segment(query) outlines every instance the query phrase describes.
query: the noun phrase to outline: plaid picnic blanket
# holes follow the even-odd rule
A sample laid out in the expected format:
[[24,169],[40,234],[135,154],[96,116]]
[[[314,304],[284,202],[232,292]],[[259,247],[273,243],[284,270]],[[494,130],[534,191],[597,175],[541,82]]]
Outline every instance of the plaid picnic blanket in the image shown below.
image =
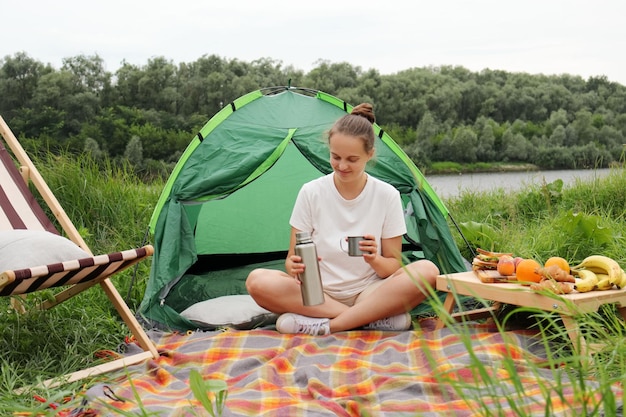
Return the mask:
[[496,332],[492,327],[474,326],[465,337],[450,329],[431,331],[432,323],[423,322],[422,329],[402,332],[352,331],[323,336],[283,335],[268,329],[181,334],[171,333],[152,333],[162,354],[160,358],[129,368],[110,383],[97,385],[87,390],[88,406],[99,415],[120,415],[124,412],[137,412],[122,415],[209,416],[190,391],[188,381],[190,371],[195,368],[206,378],[226,381],[228,393],[222,416],[230,416],[482,416],[486,415],[517,416],[523,411],[526,415],[584,415],[581,390],[587,394],[586,407],[592,407],[601,400],[593,393],[593,381],[570,380],[561,369],[536,366],[545,362],[545,351],[529,331]]

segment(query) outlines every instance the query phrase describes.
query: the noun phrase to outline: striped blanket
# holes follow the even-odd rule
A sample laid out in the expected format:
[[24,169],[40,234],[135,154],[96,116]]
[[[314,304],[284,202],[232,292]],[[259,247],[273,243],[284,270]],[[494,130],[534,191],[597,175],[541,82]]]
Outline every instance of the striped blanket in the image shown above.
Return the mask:
[[137,413],[123,415],[208,416],[189,388],[190,370],[198,370],[205,380],[225,380],[228,389],[223,416],[453,416],[584,415],[580,398],[586,398],[588,408],[601,400],[593,392],[594,382],[570,380],[562,370],[539,366],[544,361],[545,351],[529,331],[496,332],[490,327],[474,326],[464,337],[449,329],[431,332],[432,322],[427,319],[420,330],[402,332],[352,331],[325,336],[285,335],[267,329],[180,334],[152,333],[162,354],[159,359],[136,365],[117,375],[113,383],[95,385],[87,393],[87,404],[98,415],[121,415],[122,411]]

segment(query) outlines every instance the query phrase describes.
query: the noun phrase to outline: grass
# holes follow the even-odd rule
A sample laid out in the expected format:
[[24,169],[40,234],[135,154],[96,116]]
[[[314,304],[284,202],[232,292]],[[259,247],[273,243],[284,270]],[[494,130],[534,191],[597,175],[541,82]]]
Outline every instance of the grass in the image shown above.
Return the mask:
[[526,163],[513,163],[491,162],[459,163],[446,161],[444,162],[433,162],[425,171],[428,175],[445,174],[468,173],[515,171],[535,171],[539,169],[537,166]]
[[[510,251],[519,256],[545,261],[549,256],[562,256],[573,264],[594,253],[601,253],[617,260],[622,266],[626,266],[626,169],[616,169],[609,176],[589,182],[580,182],[566,189],[557,183],[536,185],[514,193],[469,191],[445,202],[471,245],[501,251]],[[16,394],[14,389],[95,364],[94,353],[103,350],[114,350],[128,333],[102,291],[89,290],[47,312],[36,312],[22,316],[9,309],[9,299],[0,300],[0,415],[11,415],[15,412],[38,413],[44,417],[58,414],[35,397],[33,391]],[[34,161],[55,194],[93,251],[101,253],[137,246],[144,242],[148,223],[163,184],[142,184],[130,168],[107,164],[103,169],[88,159],[44,154]],[[594,398],[592,407],[579,415],[620,415],[619,402],[612,393],[612,387],[626,380],[626,333],[623,320],[611,306],[592,314],[580,315],[576,320],[589,338],[607,342],[604,349],[595,355],[594,361],[581,361],[572,349],[557,316],[530,309],[514,309],[503,312],[499,321],[537,327],[543,335],[543,341],[551,354],[550,367],[559,377],[573,380],[580,398]],[[144,262],[137,268],[135,285],[133,268],[113,280],[133,310],[141,303],[151,262]],[[66,407],[79,406],[80,398],[75,396],[97,381],[85,380],[50,389],[37,389],[36,394],[52,402],[62,403],[71,397]],[[470,401],[474,401],[472,387],[449,379],[444,375],[435,375]],[[498,382],[477,358],[474,368],[498,395]],[[25,303],[29,308],[48,295],[45,291],[27,296]],[[475,411],[485,415],[499,415],[498,409],[491,409],[484,404]],[[454,234],[467,259],[471,254],[460,234]],[[559,387],[546,387],[546,399],[559,394]],[[454,327],[467,342],[471,351],[471,344],[463,326]],[[584,385],[589,376],[597,381],[593,387]],[[519,385],[520,397],[525,387]],[[523,408],[518,415],[528,415]],[[547,402],[546,415],[550,414]]]

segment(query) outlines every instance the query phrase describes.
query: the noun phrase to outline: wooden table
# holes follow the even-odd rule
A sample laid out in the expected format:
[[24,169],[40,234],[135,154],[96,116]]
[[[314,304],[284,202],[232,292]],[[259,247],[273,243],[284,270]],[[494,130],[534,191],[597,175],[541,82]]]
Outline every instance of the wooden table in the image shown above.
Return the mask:
[[[518,283],[486,283],[481,281],[473,271],[438,276],[436,283],[437,290],[444,291],[448,293],[444,302],[444,308],[450,315],[455,305],[455,295],[473,296],[479,299],[488,300],[506,304],[535,308],[560,314],[570,338],[575,348],[580,345],[581,349],[580,354],[588,354],[588,348],[584,340],[579,338],[579,331],[572,317],[576,315],[597,311],[601,305],[606,304],[616,303],[620,314],[626,321],[626,289],[620,290],[592,291],[584,293],[573,292],[565,295],[546,295],[540,294]],[[444,327],[444,322],[439,317],[436,329]],[[460,312],[461,315],[470,315],[475,311]]]

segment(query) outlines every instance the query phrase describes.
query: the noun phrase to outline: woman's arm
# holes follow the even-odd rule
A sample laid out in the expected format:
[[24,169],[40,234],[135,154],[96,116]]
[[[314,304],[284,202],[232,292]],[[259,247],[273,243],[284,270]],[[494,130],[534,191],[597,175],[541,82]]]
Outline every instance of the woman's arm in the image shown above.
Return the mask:
[[[295,277],[298,273],[303,272],[303,268],[298,268],[299,272],[294,273],[294,260],[291,259],[295,255],[296,233],[300,231],[291,226],[291,232],[289,248],[285,262],[285,269],[286,273],[290,275]],[[300,262],[299,256],[297,261]]]

